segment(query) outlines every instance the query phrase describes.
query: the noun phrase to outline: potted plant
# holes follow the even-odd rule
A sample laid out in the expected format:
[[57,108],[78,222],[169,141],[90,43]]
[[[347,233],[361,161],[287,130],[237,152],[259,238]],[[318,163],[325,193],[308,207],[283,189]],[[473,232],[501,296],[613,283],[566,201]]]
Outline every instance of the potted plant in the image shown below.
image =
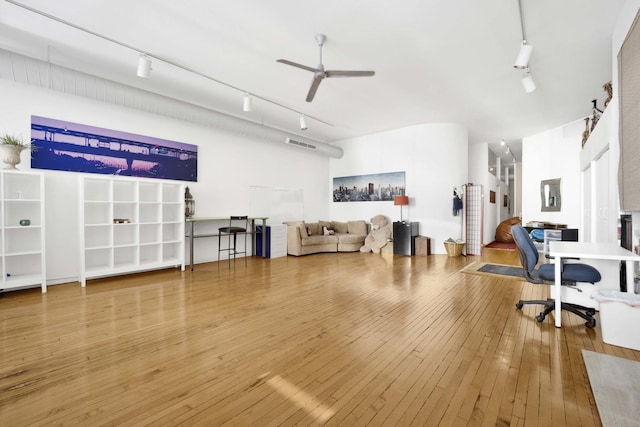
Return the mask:
[[28,150],[32,152],[36,151],[37,147],[33,146],[30,142],[26,142],[23,138],[12,135],[6,134],[0,137],[0,154],[2,155],[2,159],[5,164],[5,169],[16,169],[16,165],[20,163],[21,160],[20,155],[23,150]]

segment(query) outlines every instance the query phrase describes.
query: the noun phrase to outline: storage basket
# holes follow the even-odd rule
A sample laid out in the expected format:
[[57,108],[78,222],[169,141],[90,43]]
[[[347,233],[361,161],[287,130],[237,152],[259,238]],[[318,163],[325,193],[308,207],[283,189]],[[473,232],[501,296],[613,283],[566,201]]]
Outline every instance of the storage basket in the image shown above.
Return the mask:
[[463,242],[455,242],[445,241],[444,243],[446,251],[449,257],[453,257],[460,256],[464,247],[465,243]]
[[600,289],[593,293],[593,298],[599,302],[600,308],[600,321],[602,333],[602,339],[605,343],[640,351],[640,335],[632,328],[640,323],[640,295],[632,293],[627,293],[609,289]]

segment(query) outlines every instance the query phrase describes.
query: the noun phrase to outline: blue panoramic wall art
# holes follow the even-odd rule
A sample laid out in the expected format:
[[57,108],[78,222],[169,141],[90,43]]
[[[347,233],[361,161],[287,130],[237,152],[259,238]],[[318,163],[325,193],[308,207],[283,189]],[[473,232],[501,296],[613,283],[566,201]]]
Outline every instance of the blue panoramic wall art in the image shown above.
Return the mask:
[[333,202],[378,201],[393,201],[395,196],[401,195],[405,195],[405,172],[398,172],[374,174],[340,177],[333,177]]
[[197,146],[183,143],[58,120],[36,116],[31,116],[31,143],[38,149],[31,155],[31,168],[42,169],[164,179],[187,181],[197,181]]

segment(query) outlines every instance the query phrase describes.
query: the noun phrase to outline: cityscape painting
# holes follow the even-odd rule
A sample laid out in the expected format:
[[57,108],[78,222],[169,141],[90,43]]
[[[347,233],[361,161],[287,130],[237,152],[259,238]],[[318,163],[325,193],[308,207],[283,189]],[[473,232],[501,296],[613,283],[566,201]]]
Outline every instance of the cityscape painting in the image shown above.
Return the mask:
[[36,116],[31,116],[31,144],[37,148],[31,155],[31,168],[91,173],[189,181],[197,181],[197,145],[188,144],[58,120]]
[[333,202],[339,202],[380,201],[393,201],[395,196],[400,195],[405,195],[405,172],[398,172],[386,173],[340,177],[333,177]]

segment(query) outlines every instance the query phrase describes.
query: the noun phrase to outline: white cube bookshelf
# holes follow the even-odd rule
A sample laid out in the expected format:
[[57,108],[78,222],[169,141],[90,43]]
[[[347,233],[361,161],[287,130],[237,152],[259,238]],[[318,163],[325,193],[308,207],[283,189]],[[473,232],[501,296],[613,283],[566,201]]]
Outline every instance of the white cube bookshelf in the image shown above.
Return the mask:
[[0,256],[1,260],[0,273],[0,290],[8,290],[36,285],[40,285],[43,293],[46,292],[45,230],[44,175],[37,172],[10,170],[0,170]]
[[184,267],[184,184],[169,181],[83,175],[79,177],[80,199],[81,249],[81,285],[85,286],[88,279],[170,267]]

